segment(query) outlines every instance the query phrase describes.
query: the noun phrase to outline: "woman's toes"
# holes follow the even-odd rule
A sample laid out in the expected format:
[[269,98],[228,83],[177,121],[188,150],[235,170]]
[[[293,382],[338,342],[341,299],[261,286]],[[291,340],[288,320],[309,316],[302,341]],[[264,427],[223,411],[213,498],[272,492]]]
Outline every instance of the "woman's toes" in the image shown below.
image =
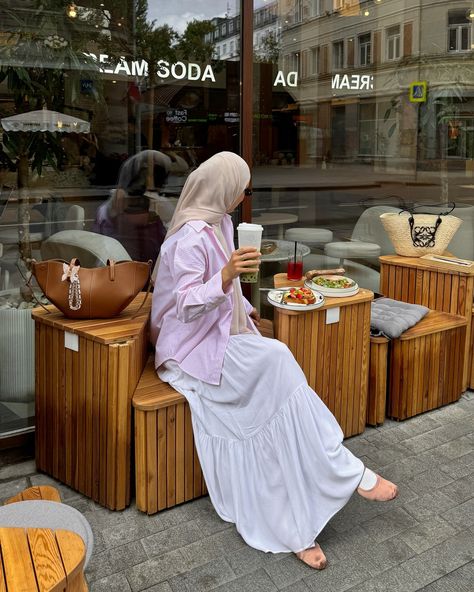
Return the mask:
[[296,553],[296,557],[311,567],[320,570],[324,569],[327,565],[327,560],[321,548],[317,542],[314,547],[304,550],[300,552]]
[[372,489],[366,490],[360,488],[360,487],[356,490],[361,496],[369,500],[374,501],[388,501],[392,500],[396,498],[398,494],[398,487],[393,483],[383,478],[379,475],[377,475],[377,481],[375,485]]

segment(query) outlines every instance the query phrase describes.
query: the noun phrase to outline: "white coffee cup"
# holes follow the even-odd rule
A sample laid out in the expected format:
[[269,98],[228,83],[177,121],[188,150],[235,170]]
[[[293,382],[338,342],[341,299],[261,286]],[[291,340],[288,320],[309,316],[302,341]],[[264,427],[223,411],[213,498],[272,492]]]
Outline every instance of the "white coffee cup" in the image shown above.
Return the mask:
[[[258,250],[260,250],[263,228],[264,227],[258,224],[244,223],[240,223],[237,228],[239,248],[249,246],[254,247]],[[258,278],[258,272],[240,273],[240,280],[244,283],[256,283]]]

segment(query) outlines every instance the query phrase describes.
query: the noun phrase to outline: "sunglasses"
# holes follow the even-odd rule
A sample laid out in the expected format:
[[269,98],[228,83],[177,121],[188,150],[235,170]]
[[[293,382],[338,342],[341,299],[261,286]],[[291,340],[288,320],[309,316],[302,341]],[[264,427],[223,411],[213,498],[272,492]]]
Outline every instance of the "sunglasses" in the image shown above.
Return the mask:
[[253,194],[251,189],[249,188],[245,188],[244,193],[245,196],[252,196],[252,194]]

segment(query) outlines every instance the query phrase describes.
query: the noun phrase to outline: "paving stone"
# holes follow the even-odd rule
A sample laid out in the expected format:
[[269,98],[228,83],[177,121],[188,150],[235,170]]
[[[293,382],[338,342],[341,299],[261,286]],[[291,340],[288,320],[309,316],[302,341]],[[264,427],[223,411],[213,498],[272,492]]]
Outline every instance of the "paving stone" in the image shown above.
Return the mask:
[[16,495],[23,490],[29,486],[29,484],[26,478],[16,479],[12,481],[7,481],[3,483],[0,483],[0,502],[3,504],[4,501],[9,498]]
[[276,587],[279,589],[285,588],[311,575],[315,570],[296,558],[295,554],[288,554],[288,556],[266,567],[265,570],[269,575]]
[[227,560],[230,566],[238,576],[261,567],[270,565],[274,562],[285,558],[289,554],[283,553],[277,553],[279,554],[261,552],[246,545],[244,547],[227,556]]
[[353,557],[358,561],[359,565],[363,565],[372,577],[386,570],[397,566],[415,555],[415,551],[404,542],[397,537],[395,537],[379,542],[370,541],[371,543],[364,545],[354,545]]
[[130,592],[131,589],[127,580],[127,579],[123,573],[115,574],[102,578],[101,579],[91,583],[89,588],[90,592]]
[[241,577],[240,577],[214,589],[217,592],[275,592],[278,590],[266,572],[261,569]]
[[202,535],[197,520],[181,524],[168,529],[146,537],[141,540],[147,556],[151,558],[164,553],[168,551],[182,547],[200,539]]
[[163,582],[159,584],[157,584],[149,588],[147,588],[145,592],[172,592],[171,586],[170,586],[168,582]]
[[90,581],[97,580],[104,576],[108,576],[115,573],[120,572],[127,568],[138,564],[142,562],[145,556],[143,547],[140,541],[135,542],[98,553],[94,552],[87,568],[87,576]]
[[469,531],[464,531],[435,546],[403,563],[401,566],[407,573],[422,585],[426,585],[442,577],[472,560],[474,551],[474,538]]
[[224,530],[232,526],[231,523],[225,521],[221,519],[212,507],[211,507],[206,510],[200,514],[196,520],[199,525],[199,528],[204,535],[207,535]]
[[309,592],[309,588],[303,580],[294,583],[289,586],[282,589],[281,588],[281,592]]
[[442,426],[444,422],[442,416],[438,419],[429,415],[423,414],[423,415],[408,419],[398,424],[397,429],[400,434],[406,439],[425,433]]
[[[450,461],[446,464],[442,464],[439,466],[440,470],[449,475],[454,479],[460,479],[470,474],[474,473],[474,451],[459,457]],[[474,446],[474,439],[473,444]]]
[[368,521],[361,524],[362,527],[375,542],[380,542],[390,538],[408,529],[418,525],[418,521],[401,508],[396,508],[383,514],[375,517]]
[[170,579],[169,582],[173,592],[204,592],[215,589],[225,583],[235,579],[234,573],[225,559],[220,558]]
[[449,497],[458,504],[460,504],[468,500],[474,496],[474,474],[473,474],[462,479],[457,480],[451,483],[445,487],[441,489],[442,493]]
[[438,468],[415,474],[409,479],[409,487],[420,495],[423,495],[427,492],[445,487],[454,480],[451,477],[445,473],[441,472]]
[[304,581],[312,592],[321,592],[325,591],[336,592],[343,592],[368,579],[370,575],[365,568],[357,560],[349,559],[332,564],[328,564],[327,568],[321,571],[312,570],[313,573],[304,579]]
[[415,578],[409,575],[399,566],[381,572],[374,577],[363,582],[349,589],[348,592],[415,592],[420,589],[420,585]]
[[36,473],[36,464],[34,460],[26,461],[11,465],[7,465],[0,468],[0,480],[7,480],[15,479],[31,475]]
[[375,454],[379,451],[376,446],[364,438],[358,437],[354,437],[344,441],[344,446],[349,449],[352,453],[358,457],[365,456],[371,456],[371,452]]
[[450,591],[457,592],[472,592],[474,589],[474,562],[470,562],[451,572],[445,576],[433,582],[421,590],[424,592],[446,592]]
[[432,516],[421,524],[400,533],[399,538],[412,548],[415,552],[419,554],[453,536],[459,529],[454,527],[438,516]]
[[130,584],[132,592],[138,592],[145,590],[178,574],[186,571],[187,566],[180,551],[175,550],[159,556],[153,559],[149,559],[124,571]]
[[413,451],[409,449],[401,444],[392,444],[383,448],[376,448],[368,456],[377,468],[385,466],[389,464],[397,462],[413,455]]
[[474,443],[470,440],[468,436],[463,436],[456,439],[445,443],[437,447],[436,452],[441,456],[446,458],[450,460],[462,457],[467,454],[474,451]]
[[249,548],[234,528],[230,528],[194,542],[181,548],[182,554],[189,568],[190,569],[209,562],[218,557],[223,556],[230,555],[234,556],[237,551],[243,548]]
[[454,523],[465,528],[474,525],[474,498],[471,499],[445,512],[442,516],[444,519],[450,523]]
[[443,490],[434,490],[436,491],[429,492],[403,505],[403,509],[410,514],[417,520],[421,522],[428,519],[434,515],[444,512],[457,504],[444,493]]
[[142,527],[141,527],[129,522],[124,522],[123,524],[115,525],[101,530],[101,534],[105,545],[107,548],[111,548],[123,545],[123,544],[142,539],[148,536],[148,531]]

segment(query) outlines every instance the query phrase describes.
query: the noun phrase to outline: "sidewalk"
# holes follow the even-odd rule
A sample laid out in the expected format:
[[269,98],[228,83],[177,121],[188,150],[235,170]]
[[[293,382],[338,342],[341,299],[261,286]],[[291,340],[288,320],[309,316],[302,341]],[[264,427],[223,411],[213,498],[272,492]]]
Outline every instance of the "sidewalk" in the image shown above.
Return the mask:
[[91,592],[207,592],[273,592],[279,590],[290,592],[415,592],[473,592],[474,586],[474,392],[467,392],[459,402],[401,423],[389,421],[379,429],[367,428],[362,435],[348,439],[345,444],[371,468],[377,470],[400,486],[400,497],[392,503],[370,503],[355,494],[344,509],[334,517],[318,539],[329,560],[328,568],[321,573],[310,569],[290,554],[271,555],[256,551],[245,545],[233,526],[219,520],[207,496],[150,517],[137,511],[134,506],[122,512],[110,512],[49,478],[36,473],[34,460],[17,458],[13,453],[2,453],[0,457],[0,500],[4,499],[31,485],[51,483],[59,487],[64,502],[82,511],[91,524],[95,538],[95,548],[87,573]]

